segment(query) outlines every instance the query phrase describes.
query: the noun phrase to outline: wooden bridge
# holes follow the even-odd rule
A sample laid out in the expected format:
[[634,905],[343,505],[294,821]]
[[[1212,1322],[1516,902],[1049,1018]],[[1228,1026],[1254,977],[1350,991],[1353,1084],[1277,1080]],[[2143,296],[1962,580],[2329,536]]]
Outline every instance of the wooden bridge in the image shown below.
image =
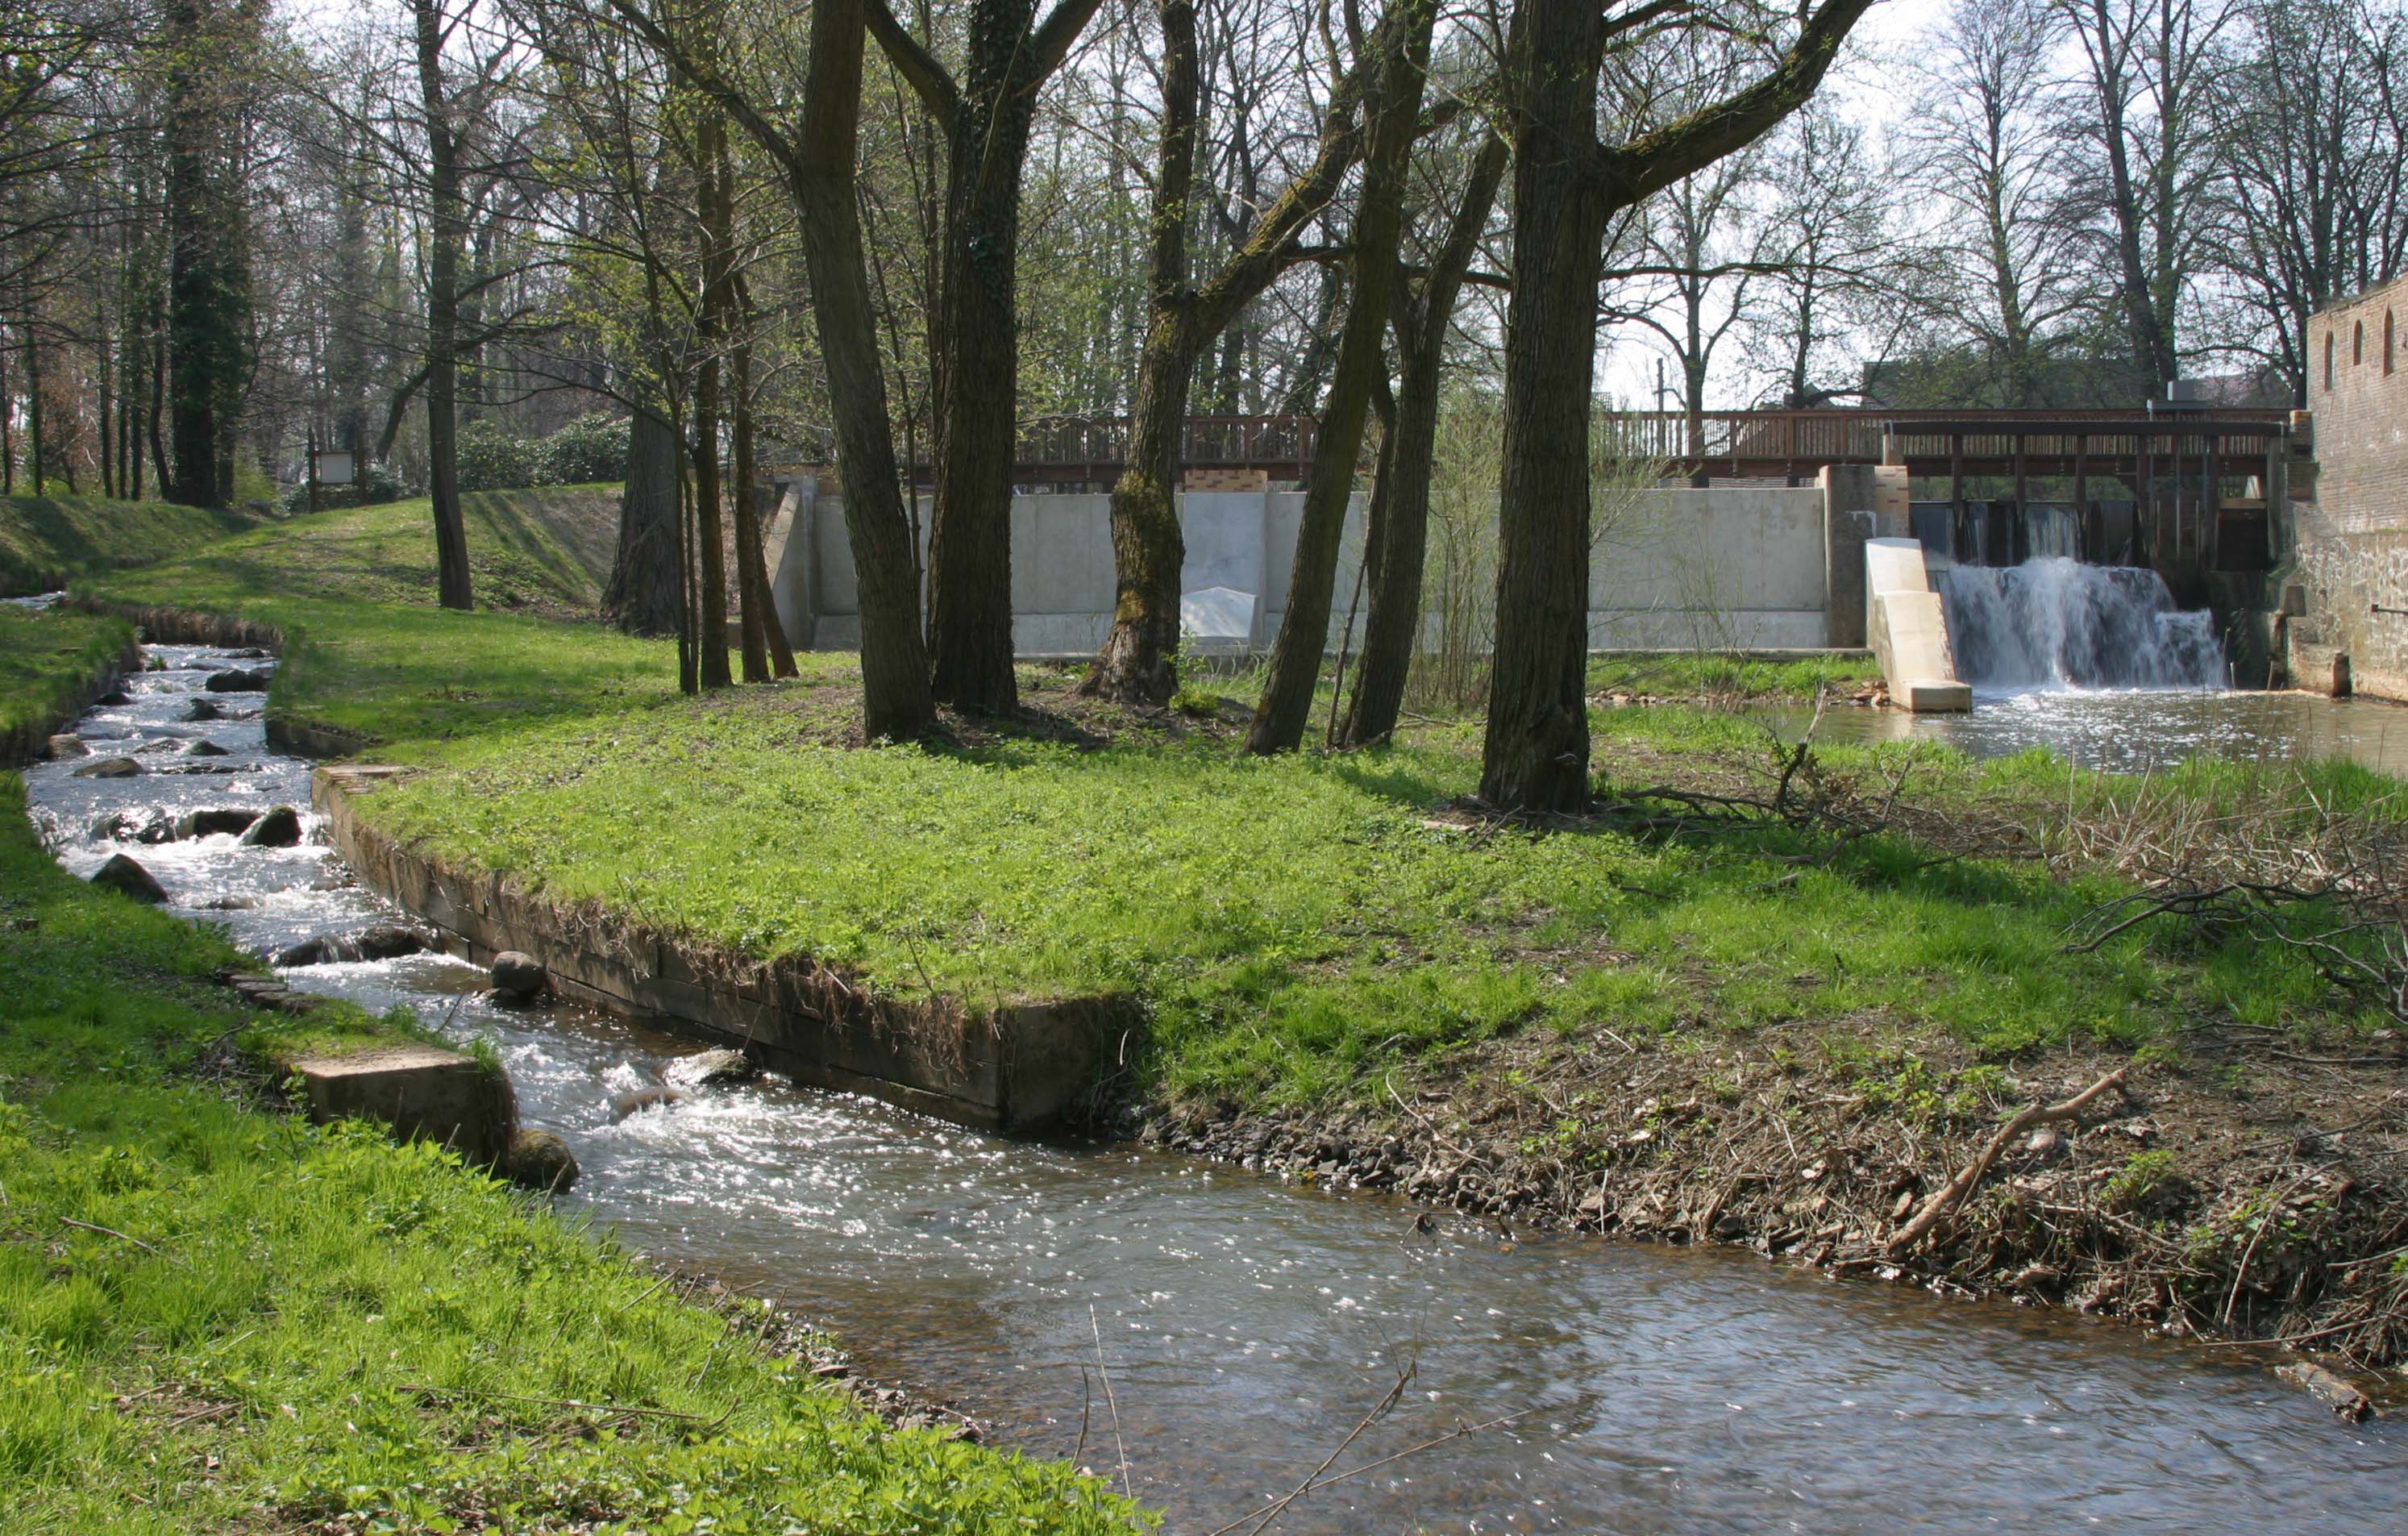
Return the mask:
[[[2279,408],[2183,408],[2154,412],[2116,409],[1966,410],[1846,409],[1608,413],[1600,419],[1600,452],[1611,458],[1659,465],[1668,478],[1811,481],[1827,464],[1903,465],[1914,479],[1952,481],[2071,478],[2080,484],[2095,475],[2129,483],[2167,477],[2249,478],[2264,474],[2269,455],[2285,452],[2290,412]],[[1201,415],[1187,418],[1181,438],[1181,469],[1260,470],[1274,481],[1309,479],[1317,438],[1315,419],[1300,415]],[[1020,486],[1111,485],[1127,464],[1129,421],[1122,416],[1067,416],[1035,419],[1021,425],[1011,478]],[[914,467],[919,481],[929,482],[934,467],[924,449]]]
[[2141,479],[2207,469],[2218,478],[2258,476],[2289,432],[2289,412],[2279,408],[2179,408],[2155,412],[2129,409],[1935,410],[1866,409],[1611,413],[1601,421],[1605,452],[1614,458],[1663,463],[1673,475],[1808,481],[1828,464],[1904,465],[1915,479],[2014,479],[2028,476]]

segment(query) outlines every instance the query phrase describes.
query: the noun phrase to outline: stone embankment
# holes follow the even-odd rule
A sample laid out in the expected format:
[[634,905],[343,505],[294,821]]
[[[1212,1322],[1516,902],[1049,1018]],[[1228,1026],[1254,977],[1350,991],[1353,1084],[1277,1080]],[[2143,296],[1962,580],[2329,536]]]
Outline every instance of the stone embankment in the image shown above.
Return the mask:
[[800,1083],[879,1098],[916,1112],[986,1129],[1029,1130],[1089,1116],[1096,1104],[1099,1076],[1128,1017],[1120,999],[1096,998],[1001,1007],[980,1014],[948,998],[915,1001],[882,996],[830,968],[799,958],[765,962],[710,950],[597,905],[563,908],[490,871],[456,866],[396,840],[369,824],[356,803],[402,770],[349,763],[322,768],[313,782],[313,801],[325,818],[329,840],[365,883],[443,934],[451,952],[487,965],[508,955],[530,957],[560,996],[740,1051]]

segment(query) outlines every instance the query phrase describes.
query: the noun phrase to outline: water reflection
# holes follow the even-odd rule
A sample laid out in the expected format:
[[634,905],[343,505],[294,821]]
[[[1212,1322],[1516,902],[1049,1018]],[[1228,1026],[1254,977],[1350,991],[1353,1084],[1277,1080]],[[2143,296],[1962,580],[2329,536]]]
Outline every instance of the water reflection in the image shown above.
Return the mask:
[[[2300,693],[2058,689],[2012,692],[1976,691],[1974,710],[1965,714],[1917,714],[1903,711],[1843,708],[1828,711],[1817,731],[1818,741],[1842,743],[1924,740],[1945,743],[1979,758],[2010,755],[2040,746],[2083,767],[2131,773],[2203,754],[2243,761],[2278,763],[2340,757],[2397,776],[2408,777],[2408,708],[2377,700],[2330,697]],[[1808,710],[1765,711],[1784,736],[1793,739],[1812,716]]]
[[[710,1091],[611,1122],[609,1096],[653,1081],[690,1044],[582,1011],[509,1012],[483,1000],[480,971],[437,955],[295,969],[294,983],[497,1041],[528,1119],[560,1130],[585,1170],[566,1200],[634,1245],[833,1320],[871,1370],[959,1396],[1016,1443],[1111,1471],[1125,1443],[1137,1494],[1169,1510],[1172,1530],[1206,1531],[1299,1483],[1409,1370],[1408,1389],[1341,1468],[1526,1408],[1515,1424],[1442,1444],[1315,1496],[1281,1517],[1281,1532],[1602,1530],[1624,1532],[2375,1529],[2408,1521],[2408,1440],[2387,1421],[2351,1429],[2264,1373],[2108,1327],[1803,1275],[1738,1256],[1568,1240],[1511,1245],[1464,1224],[1416,1238],[1409,1209],[1385,1199],[1330,1195],[1120,1146],[1012,1142],[779,1082]],[[131,704],[95,711],[80,727],[95,747],[176,767],[196,732],[227,749],[239,773],[78,781],[62,763],[28,771],[29,796],[70,868],[86,874],[117,845],[86,835],[98,816],[306,799],[307,767],[265,751],[257,721],[183,721],[214,652],[159,647],[171,669],[133,680]],[[263,951],[391,917],[317,845],[267,852],[222,837],[136,849],[188,915],[223,923],[237,941]],[[1927,724],[1853,711],[1833,722]],[[1989,700],[1978,725],[2023,705]]]

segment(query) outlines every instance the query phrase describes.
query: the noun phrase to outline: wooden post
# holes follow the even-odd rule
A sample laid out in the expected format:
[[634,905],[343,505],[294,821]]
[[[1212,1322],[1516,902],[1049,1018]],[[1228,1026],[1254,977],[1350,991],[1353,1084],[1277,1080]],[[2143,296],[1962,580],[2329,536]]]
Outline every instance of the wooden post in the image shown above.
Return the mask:
[[2018,431],[2014,438],[2013,468],[2014,513],[2011,527],[2011,563],[2018,563],[2028,558],[2030,544],[2030,522],[2028,499],[2028,436]]
[[2077,434],[2074,439],[2074,493],[2078,544],[2081,559],[2096,564],[2098,554],[2087,495],[2086,435]]
[[[1963,435],[1959,433],[1951,436],[1950,463],[1953,557],[1961,557],[1967,543],[1967,534],[1963,488]],[[1977,548],[1973,563],[1982,563],[1981,553]]]

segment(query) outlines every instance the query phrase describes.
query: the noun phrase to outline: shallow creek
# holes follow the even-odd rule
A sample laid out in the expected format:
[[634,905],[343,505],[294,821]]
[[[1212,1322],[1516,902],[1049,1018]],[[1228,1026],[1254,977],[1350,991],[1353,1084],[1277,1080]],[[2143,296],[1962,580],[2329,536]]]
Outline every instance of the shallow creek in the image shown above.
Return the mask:
[[[1387,1199],[1331,1194],[1117,1145],[1037,1145],[979,1135],[858,1099],[766,1084],[709,1092],[611,1124],[608,1096],[652,1081],[691,1045],[584,1012],[503,1012],[480,1000],[480,970],[439,956],[294,969],[292,983],[380,1010],[403,1005],[454,1036],[496,1040],[528,1121],[559,1129],[582,1163],[583,1180],[561,1202],[639,1249],[831,1321],[867,1372],[957,1398],[1008,1443],[1119,1473],[1179,1531],[1209,1531],[1300,1482],[1410,1367],[1413,1376],[1392,1413],[1364,1432],[1340,1471],[1502,1414],[1527,1414],[1316,1493],[1281,1516],[1280,1532],[1563,1530],[1706,1531],[2384,1529],[2408,1525],[2408,1425],[2385,1419],[2355,1429],[2231,1353],[2153,1340],[2118,1328],[1871,1285],[1834,1283],[1738,1255],[1570,1240],[1511,1242],[1466,1222],[1416,1237],[1411,1209]],[[79,726],[96,754],[133,754],[152,771],[126,780],[73,779],[68,762],[26,772],[35,814],[79,875],[122,846],[87,835],[99,816],[308,801],[308,765],[265,750],[258,720],[187,721],[208,668],[267,665],[194,647],[153,647],[168,668],[128,680],[129,704],[94,709]],[[129,849],[163,881],[183,915],[224,924],[239,943],[265,952],[393,916],[319,845],[264,852],[216,837]],[[231,710],[256,710],[260,695],[207,695]],[[230,755],[188,756],[201,739]]]

